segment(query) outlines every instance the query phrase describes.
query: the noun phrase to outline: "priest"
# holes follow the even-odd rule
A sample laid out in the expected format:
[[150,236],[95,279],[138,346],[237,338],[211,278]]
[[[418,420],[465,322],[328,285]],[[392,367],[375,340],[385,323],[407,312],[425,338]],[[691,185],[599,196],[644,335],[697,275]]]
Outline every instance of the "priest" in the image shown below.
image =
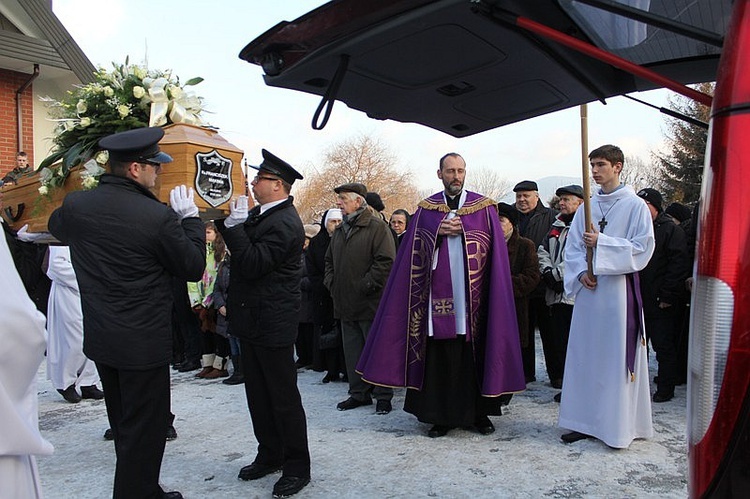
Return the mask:
[[444,190],[420,202],[403,240],[357,368],[364,380],[377,385],[408,388],[404,410],[414,415],[421,421],[433,425],[427,436],[440,438],[456,427],[473,427],[482,434],[492,433],[495,429],[488,415],[501,415],[499,399],[500,394],[522,391],[525,387],[507,250],[494,200],[463,189],[467,164],[459,154],[449,153],[440,160],[437,175],[443,182]]

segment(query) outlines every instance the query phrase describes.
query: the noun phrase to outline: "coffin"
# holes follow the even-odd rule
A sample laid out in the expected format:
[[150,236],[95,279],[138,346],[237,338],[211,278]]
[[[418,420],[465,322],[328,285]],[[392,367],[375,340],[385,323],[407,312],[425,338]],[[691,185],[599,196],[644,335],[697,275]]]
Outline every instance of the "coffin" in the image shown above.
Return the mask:
[[[173,157],[174,163],[165,164],[152,191],[164,203],[169,204],[169,193],[174,186],[183,184],[195,188],[195,199],[200,211],[200,216],[205,220],[224,217],[229,214],[229,200],[246,193],[246,180],[241,167],[243,151],[227,141],[214,130],[188,124],[173,124],[164,127],[165,135],[160,142],[160,148]],[[6,185],[2,187],[4,209],[2,215],[11,227],[16,230],[28,223],[30,232],[47,232],[47,219],[52,211],[61,205],[68,192],[82,189],[81,178],[81,167],[75,167],[71,172],[62,188],[53,189],[50,196],[41,196],[37,190],[40,186],[38,173],[18,180],[18,185]]]

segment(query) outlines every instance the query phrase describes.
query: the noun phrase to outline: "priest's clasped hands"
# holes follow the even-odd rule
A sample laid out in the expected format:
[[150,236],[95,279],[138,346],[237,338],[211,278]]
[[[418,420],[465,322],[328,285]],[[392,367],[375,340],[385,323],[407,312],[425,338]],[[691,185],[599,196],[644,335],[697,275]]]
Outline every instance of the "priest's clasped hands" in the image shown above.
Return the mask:
[[459,216],[456,216],[450,219],[443,219],[438,230],[438,236],[455,236],[463,234],[463,227]]

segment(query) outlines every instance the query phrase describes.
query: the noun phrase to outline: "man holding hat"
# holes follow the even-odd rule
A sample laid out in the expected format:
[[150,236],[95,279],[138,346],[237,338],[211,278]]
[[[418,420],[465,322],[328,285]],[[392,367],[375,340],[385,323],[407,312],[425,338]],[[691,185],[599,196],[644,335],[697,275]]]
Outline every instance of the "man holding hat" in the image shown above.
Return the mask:
[[[529,298],[528,320],[524,321],[527,326],[526,331],[520,331],[522,355],[526,383],[536,381],[535,340],[535,331],[538,326],[544,352],[547,371],[551,384],[556,388],[561,387],[557,384],[562,378],[562,373],[557,371],[554,364],[549,361],[553,356],[551,346],[554,342],[549,312],[545,299],[545,285],[541,281]],[[539,196],[537,183],[530,180],[525,180],[518,183],[514,188],[516,200],[515,206],[519,212],[519,218],[518,229],[521,236],[533,241],[536,248],[541,244],[553,223],[557,212],[543,204]]]
[[385,220],[368,209],[366,186],[360,183],[346,183],[335,188],[337,203],[343,214],[342,224],[334,231],[325,259],[325,270],[324,285],[330,290],[334,307],[334,317],[340,320],[345,361],[349,385],[349,398],[339,403],[336,408],[341,411],[372,405],[372,397],[376,398],[376,414],[387,414],[391,412],[393,392],[392,388],[368,384],[355,370],[367,338],[395,257],[395,242],[390,229]]
[[183,186],[176,186],[170,194],[171,209],[159,201],[149,189],[153,187],[163,164],[173,161],[170,156],[160,151],[158,143],[165,133],[159,127],[136,129],[107,136],[99,141],[99,146],[109,151],[109,174],[103,174],[96,189],[69,193],[61,206],[53,212],[48,222],[49,232],[70,248],[72,261],[79,285],[84,325],[84,354],[95,362],[103,385],[108,416],[114,438],[117,457],[113,497],[182,497],[179,492],[164,493],[158,483],[167,430],[170,423],[170,389],[169,366],[172,350],[171,310],[172,306],[172,276],[193,282],[201,279],[205,265],[205,231],[193,199],[193,191]]
[[646,202],[653,221],[655,244],[654,252],[648,264],[640,273],[640,286],[645,318],[646,334],[651,343],[656,354],[658,365],[657,389],[652,398],[653,402],[659,403],[671,400],[674,395],[674,387],[684,375],[679,370],[678,327],[681,311],[678,306],[681,302],[681,295],[684,289],[684,282],[690,271],[685,232],[662,210],[663,202],[661,194],[653,188],[643,188],[636,194]]
[[246,397],[258,448],[254,461],[241,469],[238,477],[242,480],[254,480],[280,470],[283,474],[273,487],[274,497],[287,497],[299,492],[310,481],[310,464],[305,413],[298,389],[294,352],[301,298],[302,254],[305,236],[304,228],[290,195],[292,184],[303,177],[292,166],[264,149],[262,153],[263,161],[250,185],[258,205],[248,212],[248,197],[241,196],[230,204],[231,212],[227,219],[216,221],[231,254],[227,310],[230,331],[240,340]]
[[[560,212],[556,217],[546,237],[538,247],[539,268],[546,288],[545,295],[546,304],[550,307],[551,315],[551,333],[545,353],[546,362],[552,372],[559,373],[559,378],[552,380],[552,384],[557,387],[561,387],[564,371],[566,353],[573,308],[574,297],[566,295],[564,291],[564,256],[568,232],[575,213],[584,200],[583,188],[577,184],[557,188],[556,195],[559,199]],[[554,399],[559,402],[559,392]]]

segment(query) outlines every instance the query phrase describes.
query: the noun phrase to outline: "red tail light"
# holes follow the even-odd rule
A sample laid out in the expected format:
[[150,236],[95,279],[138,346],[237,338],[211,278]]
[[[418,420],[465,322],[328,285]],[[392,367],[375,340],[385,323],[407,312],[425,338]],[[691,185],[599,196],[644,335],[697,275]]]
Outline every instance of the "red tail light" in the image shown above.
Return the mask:
[[730,496],[748,486],[750,475],[747,459],[750,454],[749,435],[750,379],[750,55],[750,0],[735,1],[733,16],[724,46],[714,99],[704,179],[697,256],[696,278],[693,292],[689,370],[688,423],[690,497]]

